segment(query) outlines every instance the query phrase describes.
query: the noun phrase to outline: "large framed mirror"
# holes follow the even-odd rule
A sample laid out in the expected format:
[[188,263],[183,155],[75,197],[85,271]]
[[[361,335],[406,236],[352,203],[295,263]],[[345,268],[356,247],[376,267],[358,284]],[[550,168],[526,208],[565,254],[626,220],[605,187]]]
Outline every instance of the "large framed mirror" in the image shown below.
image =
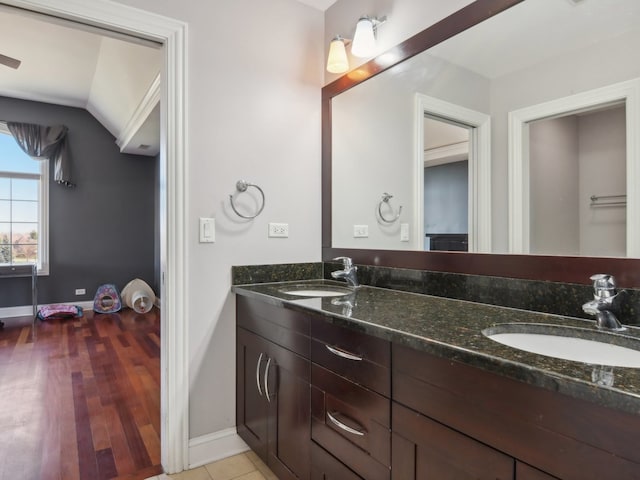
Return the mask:
[[[588,283],[590,274],[602,271],[616,275],[621,286],[640,286],[640,262],[637,258],[640,222],[635,186],[639,184],[638,94],[636,81],[640,76],[640,62],[634,62],[634,47],[640,40],[640,9],[634,0],[615,0],[616,6],[605,2],[558,0],[481,0],[475,2],[323,88],[323,260],[346,254],[363,264],[580,283]],[[580,166],[577,152],[588,143],[609,162],[591,167],[607,178],[585,187],[578,185]],[[567,100],[625,84],[625,95],[604,97],[587,108]],[[557,153],[568,144],[575,146],[567,178],[559,176]],[[560,120],[582,134],[557,140]],[[612,206],[583,205],[586,198],[614,196]],[[600,123],[613,117],[623,130],[612,139],[601,134],[614,128]],[[550,160],[546,171],[533,161],[534,153]],[[433,189],[449,192],[434,208]],[[550,102],[566,105],[563,112],[540,108]],[[545,129],[554,131],[556,138],[537,140]],[[461,210],[442,215],[443,206],[457,206]],[[520,141],[520,155],[512,155],[514,138]],[[462,186],[444,182],[457,177]],[[590,231],[579,222],[597,224]],[[610,251],[603,248],[614,237]],[[567,194],[569,182],[576,193]],[[436,132],[445,140],[433,141]],[[603,144],[612,148],[602,154]],[[515,124],[511,117],[526,120]]]

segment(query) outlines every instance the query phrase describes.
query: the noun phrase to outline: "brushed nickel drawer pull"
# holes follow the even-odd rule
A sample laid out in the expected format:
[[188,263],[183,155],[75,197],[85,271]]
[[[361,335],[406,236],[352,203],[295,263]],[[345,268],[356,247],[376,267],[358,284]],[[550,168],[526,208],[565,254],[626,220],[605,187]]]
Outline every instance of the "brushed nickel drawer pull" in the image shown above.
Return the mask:
[[325,344],[325,347],[332,353],[337,356],[347,359],[357,361],[362,361],[363,357],[354,354],[343,350],[336,347],[334,347]]
[[263,353],[260,353],[257,363],[256,370],[256,382],[258,391],[261,397],[263,394],[260,383],[260,368],[263,356]]
[[349,433],[360,436],[364,436],[366,432],[361,426],[359,430],[351,427],[338,420],[334,415],[341,415],[335,411],[333,415],[329,412],[325,412],[330,421],[339,428]]

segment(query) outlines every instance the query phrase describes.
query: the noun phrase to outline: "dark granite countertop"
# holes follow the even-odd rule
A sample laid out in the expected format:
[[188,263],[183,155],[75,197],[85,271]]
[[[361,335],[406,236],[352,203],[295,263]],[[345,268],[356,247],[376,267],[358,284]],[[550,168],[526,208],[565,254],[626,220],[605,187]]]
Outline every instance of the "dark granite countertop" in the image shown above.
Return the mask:
[[[635,414],[640,414],[640,368],[602,367],[530,353],[497,343],[482,334],[483,329],[503,323],[538,323],[568,326],[595,330],[595,322],[569,317],[547,314],[380,288],[362,286],[347,296],[303,298],[281,292],[286,288],[302,284],[336,285],[336,282],[324,280],[237,285],[232,287],[233,293],[262,300],[276,306],[319,314],[327,321],[403,345],[467,364],[570,396]],[[620,335],[640,339],[640,329],[631,327]],[[594,380],[595,376],[606,379],[606,384]]]

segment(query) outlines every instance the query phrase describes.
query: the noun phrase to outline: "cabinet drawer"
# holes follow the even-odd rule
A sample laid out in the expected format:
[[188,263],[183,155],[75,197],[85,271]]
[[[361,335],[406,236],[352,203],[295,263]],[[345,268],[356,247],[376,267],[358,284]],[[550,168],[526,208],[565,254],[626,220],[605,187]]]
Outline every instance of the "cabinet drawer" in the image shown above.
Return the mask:
[[637,447],[640,436],[640,416],[603,407],[489,372],[475,367],[394,344],[393,351],[393,400],[517,459],[559,478],[574,478],[599,480],[604,478],[637,479],[640,468],[640,451]]
[[389,399],[347,380],[320,366],[312,364],[311,408],[312,412],[312,439],[361,476],[369,480],[388,480],[390,464],[390,403]]
[[373,390],[389,398],[391,390],[390,363],[391,351],[390,342],[345,328],[336,326],[321,320],[311,322],[311,358],[313,362],[339,374],[358,384]]
[[394,403],[393,408],[393,460],[392,464],[393,480],[442,479],[469,480],[512,480],[514,476],[515,463],[514,459],[426,417]]
[[304,357],[309,359],[309,329],[310,317],[303,313],[272,305],[262,301],[238,296],[236,306],[236,319],[237,325],[255,333],[275,343]]
[[349,469],[323,449],[316,444],[312,442],[311,451],[312,466],[311,471],[311,480],[363,480],[362,478]]

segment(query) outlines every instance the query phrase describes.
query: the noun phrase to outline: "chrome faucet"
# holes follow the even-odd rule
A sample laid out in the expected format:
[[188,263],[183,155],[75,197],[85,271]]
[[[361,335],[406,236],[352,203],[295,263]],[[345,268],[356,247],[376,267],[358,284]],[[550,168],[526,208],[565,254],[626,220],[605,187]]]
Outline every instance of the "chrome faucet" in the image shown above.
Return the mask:
[[350,286],[357,287],[359,286],[359,284],[356,273],[358,268],[352,263],[352,259],[349,257],[337,257],[332,260],[341,260],[343,263],[343,269],[341,270],[331,272],[331,276],[335,279],[345,279]]
[[597,274],[590,277],[593,282],[594,290],[594,299],[582,305],[584,313],[596,316],[596,324],[599,329],[617,331],[622,331],[626,329],[617,318],[614,312],[617,308],[616,301],[621,292],[616,292],[616,286],[614,277],[607,274]]

